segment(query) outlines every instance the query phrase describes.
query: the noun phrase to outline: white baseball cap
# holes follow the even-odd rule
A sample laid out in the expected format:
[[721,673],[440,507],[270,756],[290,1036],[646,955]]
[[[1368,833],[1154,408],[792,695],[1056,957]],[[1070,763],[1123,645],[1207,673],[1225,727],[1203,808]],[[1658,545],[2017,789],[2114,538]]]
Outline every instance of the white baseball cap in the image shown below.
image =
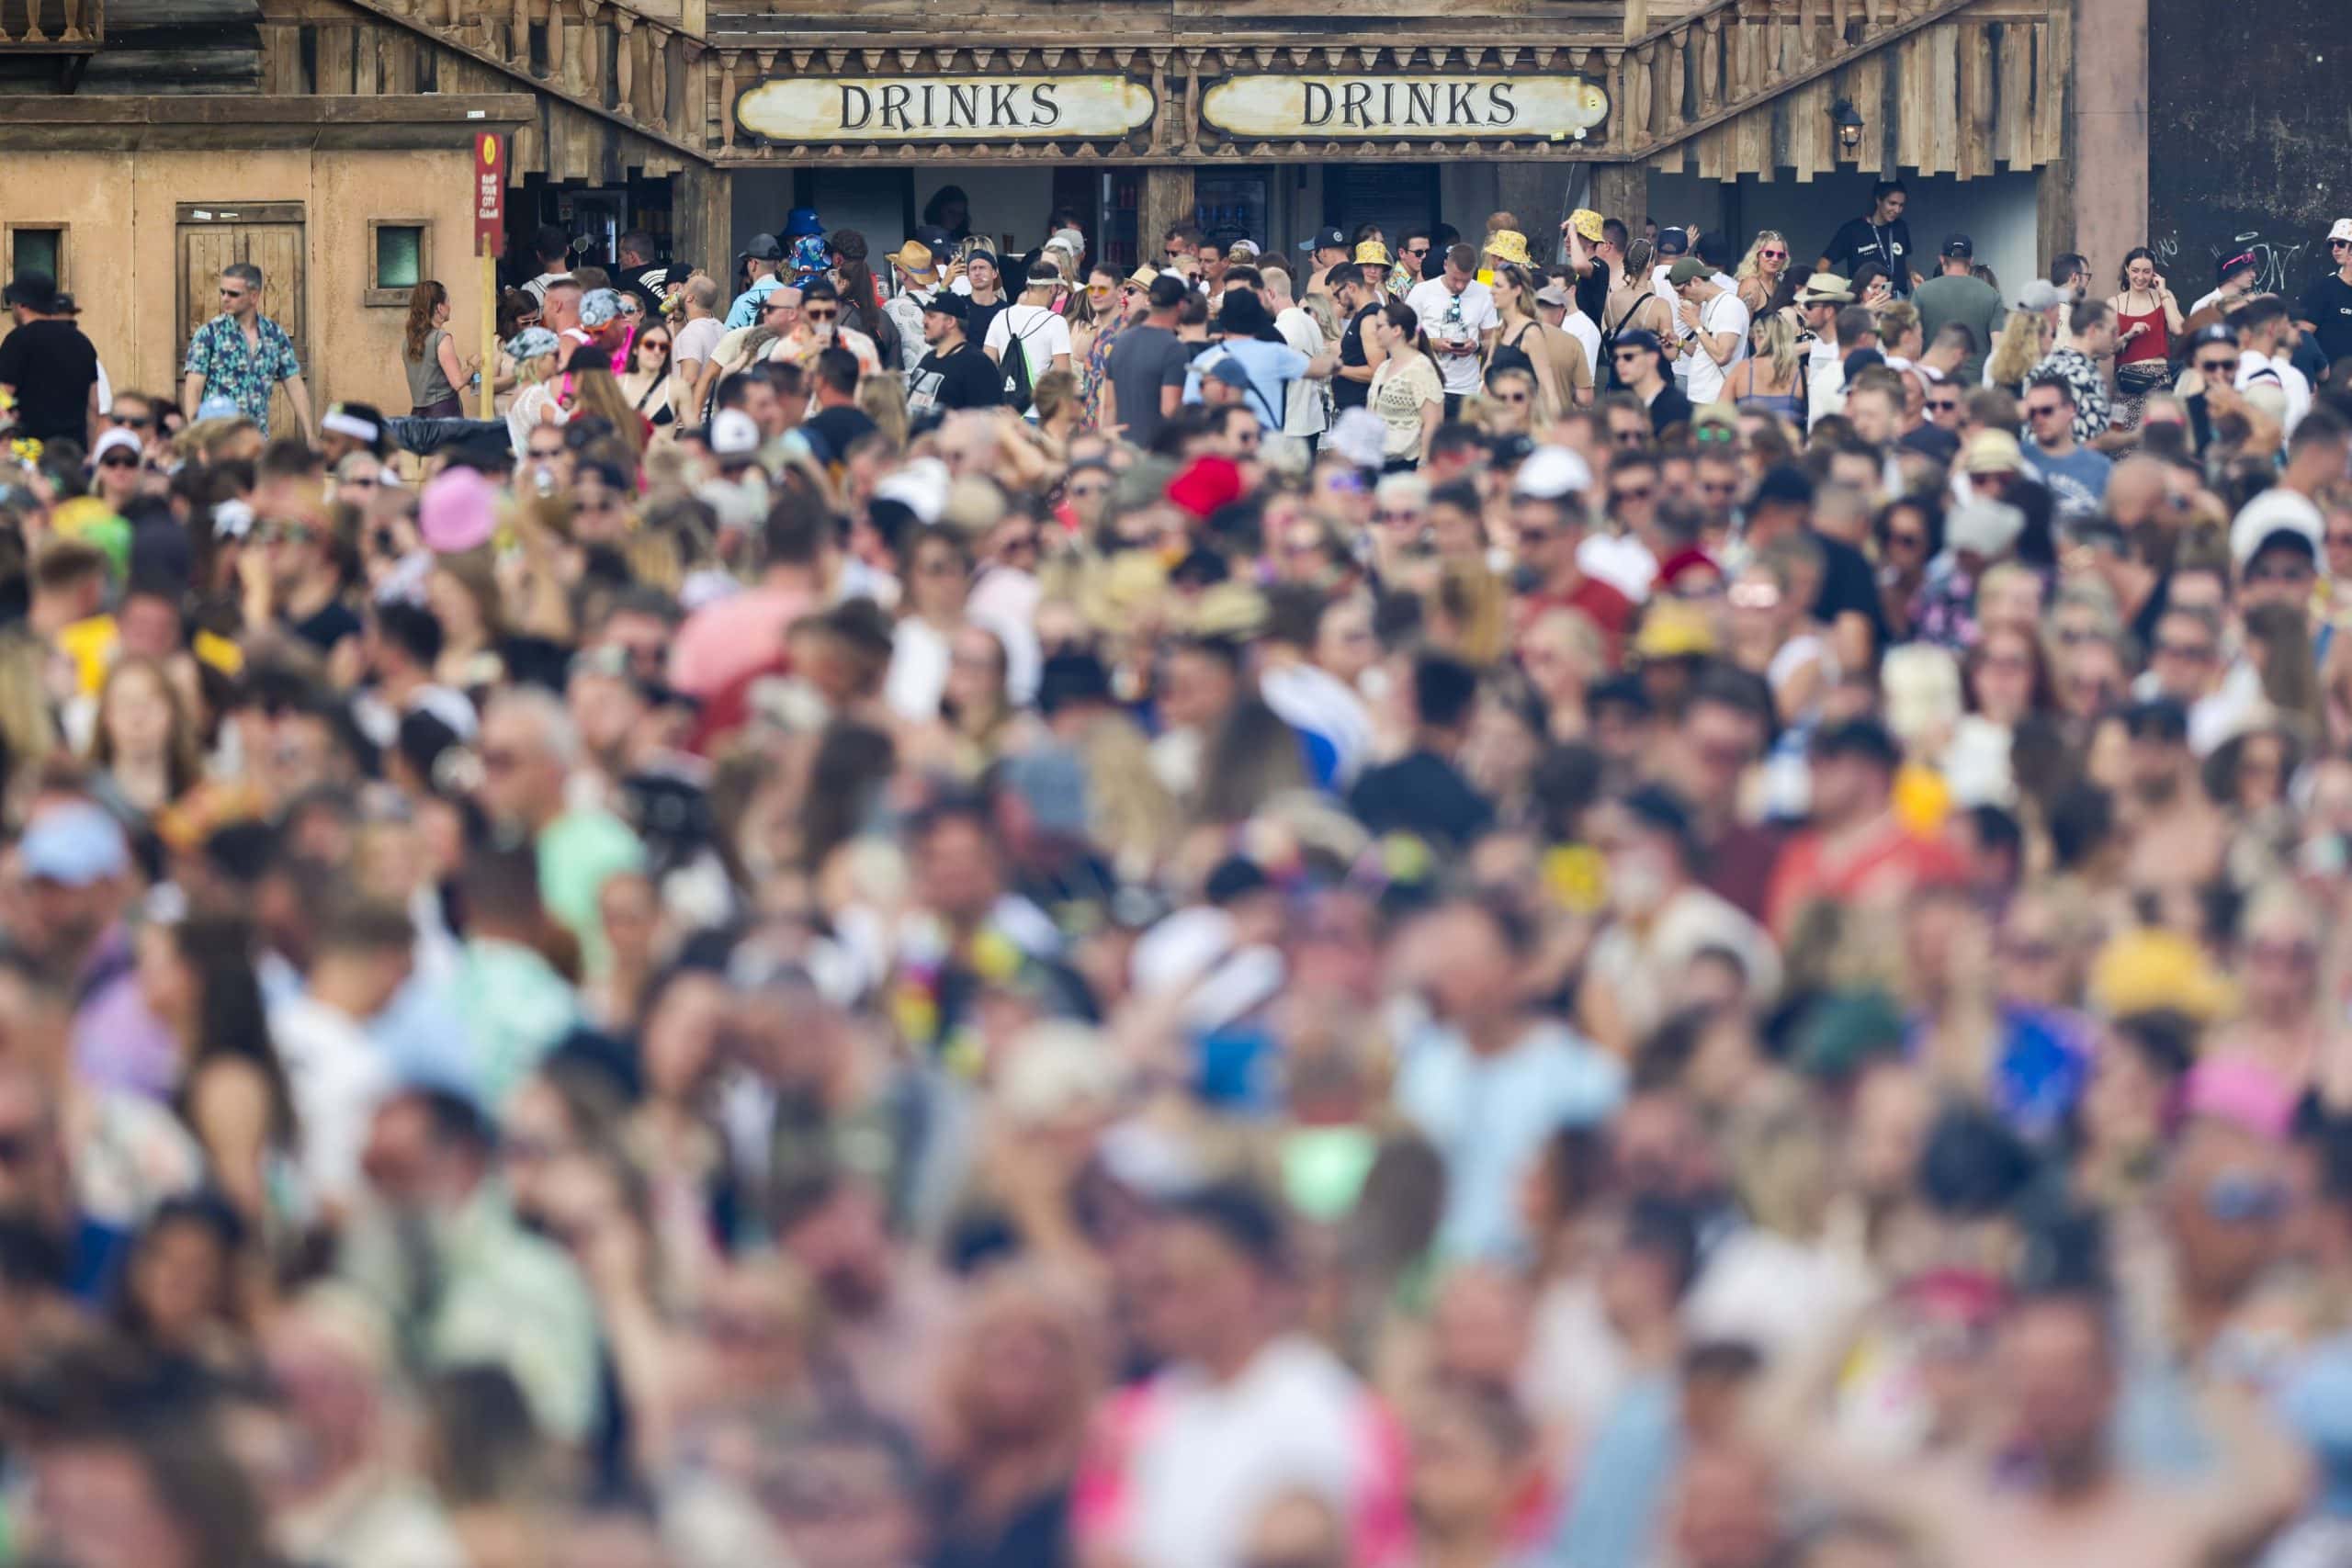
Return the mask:
[[748,413],[739,409],[720,410],[711,421],[707,441],[713,454],[722,458],[749,457],[757,453],[761,444],[759,427]]
[[2327,238],[2331,242],[2352,242],[2352,216],[2335,220]]
[[1591,490],[1594,478],[1587,461],[1571,448],[1549,446],[1537,448],[1522,462],[1515,475],[1512,487],[1514,495],[1551,501]]
[[2323,518],[2315,503],[2294,491],[2276,486],[2253,498],[2237,514],[2231,526],[2229,540],[2233,564],[2241,573],[2263,548],[2281,535],[2291,536],[2306,544],[2321,574],[2326,574]]

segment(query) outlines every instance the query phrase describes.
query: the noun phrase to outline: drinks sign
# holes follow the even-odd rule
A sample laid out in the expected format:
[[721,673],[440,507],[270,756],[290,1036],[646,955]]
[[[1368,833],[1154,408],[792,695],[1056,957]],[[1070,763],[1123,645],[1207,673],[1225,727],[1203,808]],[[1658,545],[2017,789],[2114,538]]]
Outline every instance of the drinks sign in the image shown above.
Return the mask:
[[1609,99],[1601,86],[1582,78],[1482,75],[1317,76],[1270,74],[1229,78],[1208,88],[1202,101],[1203,120],[1230,137],[1252,139],[1508,138],[1518,140],[1581,140],[1608,116]]
[[738,100],[740,124],[758,134],[779,141],[844,142],[1094,139],[1122,137],[1150,120],[1157,103],[1150,85],[1126,77],[1023,75],[1000,77],[867,78],[798,78],[763,83]]

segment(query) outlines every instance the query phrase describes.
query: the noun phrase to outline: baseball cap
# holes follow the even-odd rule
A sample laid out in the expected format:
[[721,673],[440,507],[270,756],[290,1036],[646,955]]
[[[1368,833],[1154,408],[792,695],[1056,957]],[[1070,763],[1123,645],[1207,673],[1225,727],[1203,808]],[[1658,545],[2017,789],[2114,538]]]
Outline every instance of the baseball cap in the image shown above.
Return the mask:
[[2236,350],[2239,342],[2234,332],[2227,326],[2217,322],[2202,327],[2188,337],[2186,346],[2191,356],[2199,346],[2219,345]]
[[559,351],[560,341],[553,332],[544,327],[533,326],[520,331],[506,345],[509,355],[519,363],[525,363]]
[[1711,276],[1712,270],[1703,261],[1696,257],[1685,256],[1674,263],[1668,272],[1668,284],[1678,288],[1690,282]]
[[2231,526],[2229,540],[2233,564],[2241,574],[2256,557],[2278,543],[2290,543],[2308,552],[2315,563],[2323,563],[2324,521],[2316,505],[2300,493],[2276,486],[2256,496],[2238,513]]
[[2018,308],[2029,311],[2038,311],[2052,308],[2063,302],[2067,297],[2064,291],[2046,279],[2037,278],[2028,283],[2021,291],[2018,302]]
[[1310,252],[1327,248],[1347,250],[1351,247],[1344,232],[1337,227],[1329,227],[1318,231],[1310,238],[1300,243],[1298,248],[1303,252]]
[[968,319],[968,308],[965,297],[949,290],[943,289],[923,304],[924,314],[938,313],[961,321]]
[[1945,256],[1966,259],[1973,257],[1973,241],[1966,233],[1954,232],[1947,235],[1942,243],[1940,254]]
[[2329,242],[2352,242],[2352,218],[2343,218],[2335,221],[2328,235]]
[[708,431],[707,443],[713,454],[722,459],[738,458],[748,460],[760,447],[760,434],[756,423],[750,415],[741,409],[720,410],[712,420]]
[[1565,446],[1548,446],[1536,448],[1521,463],[1512,480],[1513,494],[1536,500],[1554,500],[1590,491],[1594,481],[1589,465],[1579,454]]
[[1204,374],[1225,385],[1246,391],[1250,386],[1250,378],[1247,369],[1235,355],[1227,355],[1216,358],[1204,367]]
[[128,841],[115,819],[100,807],[85,800],[59,804],[40,812],[27,828],[18,845],[20,865],[26,878],[79,888],[128,873],[130,863]]
[[1567,291],[1555,282],[1538,291],[1535,296],[1536,302],[1543,305],[1562,308],[1566,308],[1573,302]]
[[1688,235],[1684,229],[1678,227],[1669,227],[1659,230],[1655,249],[1660,256],[1679,256],[1686,254],[1690,248]]
[[1891,769],[1901,761],[1901,750],[1883,722],[1866,714],[1826,726],[1816,731],[1811,745],[1813,758],[1861,757]]
[[784,252],[777,239],[772,234],[759,233],[753,235],[748,243],[743,254],[750,259],[774,261],[782,259]]
[[1645,329],[1634,328],[1619,333],[1615,340],[1615,347],[1642,349],[1656,353],[1662,352],[1662,346],[1658,336]]

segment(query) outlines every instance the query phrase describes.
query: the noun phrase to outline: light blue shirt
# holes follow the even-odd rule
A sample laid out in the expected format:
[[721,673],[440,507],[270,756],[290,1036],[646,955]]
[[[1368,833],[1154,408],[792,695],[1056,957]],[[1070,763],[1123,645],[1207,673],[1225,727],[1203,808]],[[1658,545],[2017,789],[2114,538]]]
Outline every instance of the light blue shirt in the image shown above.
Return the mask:
[[1250,387],[1243,400],[1267,432],[1280,433],[1287,405],[1287,383],[1303,378],[1311,361],[1285,344],[1244,339],[1231,339],[1196,357],[1187,375],[1182,400],[1192,404],[1203,403],[1202,367],[1227,355],[1238,360],[1250,376]]
[[1653,1561],[1652,1548],[1666,1497],[1681,1459],[1683,1448],[1678,1380],[1660,1371],[1629,1384],[1608,1411],[1596,1432],[1554,1547],[1544,1560],[1547,1568],[1623,1568]]
[[1517,1257],[1527,1249],[1516,1203],[1519,1183],[1551,1135],[1564,1126],[1595,1124],[1618,1109],[1625,1090],[1624,1070],[1617,1060],[1555,1021],[1532,1022],[1510,1048],[1494,1056],[1481,1056],[1451,1027],[1430,1024],[1408,1038],[1395,1096],[1398,1108],[1434,1145],[1446,1166],[1446,1199],[1437,1239],[1440,1253],[1451,1258]]
[[734,299],[724,321],[724,326],[730,330],[751,326],[756,323],[763,302],[769,294],[784,283],[780,276],[772,274],[756,280]]

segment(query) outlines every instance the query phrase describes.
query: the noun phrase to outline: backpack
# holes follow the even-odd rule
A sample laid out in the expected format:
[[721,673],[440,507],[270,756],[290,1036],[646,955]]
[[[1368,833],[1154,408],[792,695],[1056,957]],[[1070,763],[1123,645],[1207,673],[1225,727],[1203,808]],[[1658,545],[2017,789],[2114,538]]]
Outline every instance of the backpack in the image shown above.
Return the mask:
[[1034,386],[1026,349],[1029,333],[1050,321],[1051,313],[1036,307],[1031,307],[1039,310],[1039,319],[1034,320],[1030,331],[1012,330],[1007,312],[1008,342],[1003,363],[1002,401],[1004,405],[1023,415],[1029,413],[1034,401]]

